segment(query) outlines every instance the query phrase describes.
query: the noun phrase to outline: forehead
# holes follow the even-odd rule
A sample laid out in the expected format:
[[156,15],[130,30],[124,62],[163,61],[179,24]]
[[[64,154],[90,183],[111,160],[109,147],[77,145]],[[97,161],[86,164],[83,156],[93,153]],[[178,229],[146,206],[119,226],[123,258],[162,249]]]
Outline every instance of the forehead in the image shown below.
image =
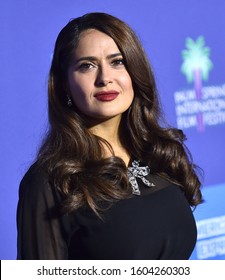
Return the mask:
[[114,51],[118,52],[119,50],[115,42],[111,37],[104,33],[95,29],[88,29],[90,30],[83,31],[80,35],[79,42],[77,47],[75,51],[75,53],[80,55],[83,54],[91,53],[96,52],[114,52]]

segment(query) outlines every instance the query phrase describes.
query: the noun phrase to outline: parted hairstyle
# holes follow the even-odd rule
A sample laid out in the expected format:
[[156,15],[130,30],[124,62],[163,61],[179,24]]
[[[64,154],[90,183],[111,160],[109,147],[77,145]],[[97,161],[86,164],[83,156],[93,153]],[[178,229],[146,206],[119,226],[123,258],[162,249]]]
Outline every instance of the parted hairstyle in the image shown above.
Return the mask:
[[[134,99],[129,109],[123,113],[119,129],[119,135],[121,142],[132,158],[150,166],[152,173],[165,177],[181,186],[190,205],[195,206],[202,202],[202,198],[200,188],[201,184],[197,172],[197,168],[193,162],[190,153],[184,144],[185,136],[182,131],[164,124],[154,77],[148,58],[139,40],[134,32],[126,23],[111,15],[104,13],[90,13],[71,20],[61,31],[56,40],[52,62],[49,75],[48,88],[49,130],[39,151],[38,158],[39,165],[46,167],[51,179],[51,183],[56,186],[64,197],[63,211],[68,213],[88,204],[98,216],[103,204],[131,197],[131,188],[128,181],[127,168],[123,160],[115,156],[112,148],[107,141],[91,133],[88,128],[88,120],[74,104],[69,108],[67,104],[68,84],[68,69],[73,59],[74,53],[78,45],[81,33],[90,29],[95,29],[108,35],[115,41],[122,55],[127,70],[132,80],[134,92]],[[103,157],[103,142],[111,149],[112,156],[108,158]]]

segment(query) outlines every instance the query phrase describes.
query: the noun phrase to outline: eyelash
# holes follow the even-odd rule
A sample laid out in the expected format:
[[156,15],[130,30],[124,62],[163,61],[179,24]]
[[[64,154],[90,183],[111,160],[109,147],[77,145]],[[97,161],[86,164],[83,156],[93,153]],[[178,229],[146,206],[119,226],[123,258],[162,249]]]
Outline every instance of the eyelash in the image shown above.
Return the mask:
[[114,64],[119,65],[124,65],[124,61],[121,57],[120,59],[116,59],[112,61],[113,66]]
[[94,65],[91,63],[81,63],[83,64],[79,65],[79,69],[82,70],[86,70],[90,69],[91,68],[89,67]]
[[[84,72],[90,70],[93,66],[94,68],[94,64],[93,63],[85,62],[81,64],[81,66],[80,64],[78,68],[79,70]],[[124,65],[124,61],[123,58],[119,58],[112,60],[111,65],[115,66],[119,66]]]

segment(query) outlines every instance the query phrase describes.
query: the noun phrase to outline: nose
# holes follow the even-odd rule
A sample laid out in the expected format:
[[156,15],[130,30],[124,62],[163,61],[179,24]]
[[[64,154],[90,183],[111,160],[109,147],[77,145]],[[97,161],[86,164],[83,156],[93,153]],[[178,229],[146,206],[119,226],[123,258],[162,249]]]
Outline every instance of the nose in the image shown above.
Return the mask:
[[96,81],[96,85],[99,86],[105,86],[109,84],[110,83],[112,83],[112,77],[109,67],[105,66],[100,66],[102,67],[99,67],[97,74]]

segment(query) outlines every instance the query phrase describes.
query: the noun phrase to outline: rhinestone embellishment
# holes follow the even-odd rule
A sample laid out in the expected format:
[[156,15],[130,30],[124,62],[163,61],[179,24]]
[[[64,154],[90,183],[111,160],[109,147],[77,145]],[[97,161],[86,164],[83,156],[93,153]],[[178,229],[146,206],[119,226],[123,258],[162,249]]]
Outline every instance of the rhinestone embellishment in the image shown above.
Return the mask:
[[132,163],[132,167],[128,167],[128,178],[130,183],[132,187],[132,193],[136,195],[140,195],[141,194],[136,178],[140,178],[145,185],[149,187],[155,187],[155,184],[148,181],[145,177],[146,176],[150,173],[150,169],[148,166],[140,167],[139,166],[139,161],[134,160]]

